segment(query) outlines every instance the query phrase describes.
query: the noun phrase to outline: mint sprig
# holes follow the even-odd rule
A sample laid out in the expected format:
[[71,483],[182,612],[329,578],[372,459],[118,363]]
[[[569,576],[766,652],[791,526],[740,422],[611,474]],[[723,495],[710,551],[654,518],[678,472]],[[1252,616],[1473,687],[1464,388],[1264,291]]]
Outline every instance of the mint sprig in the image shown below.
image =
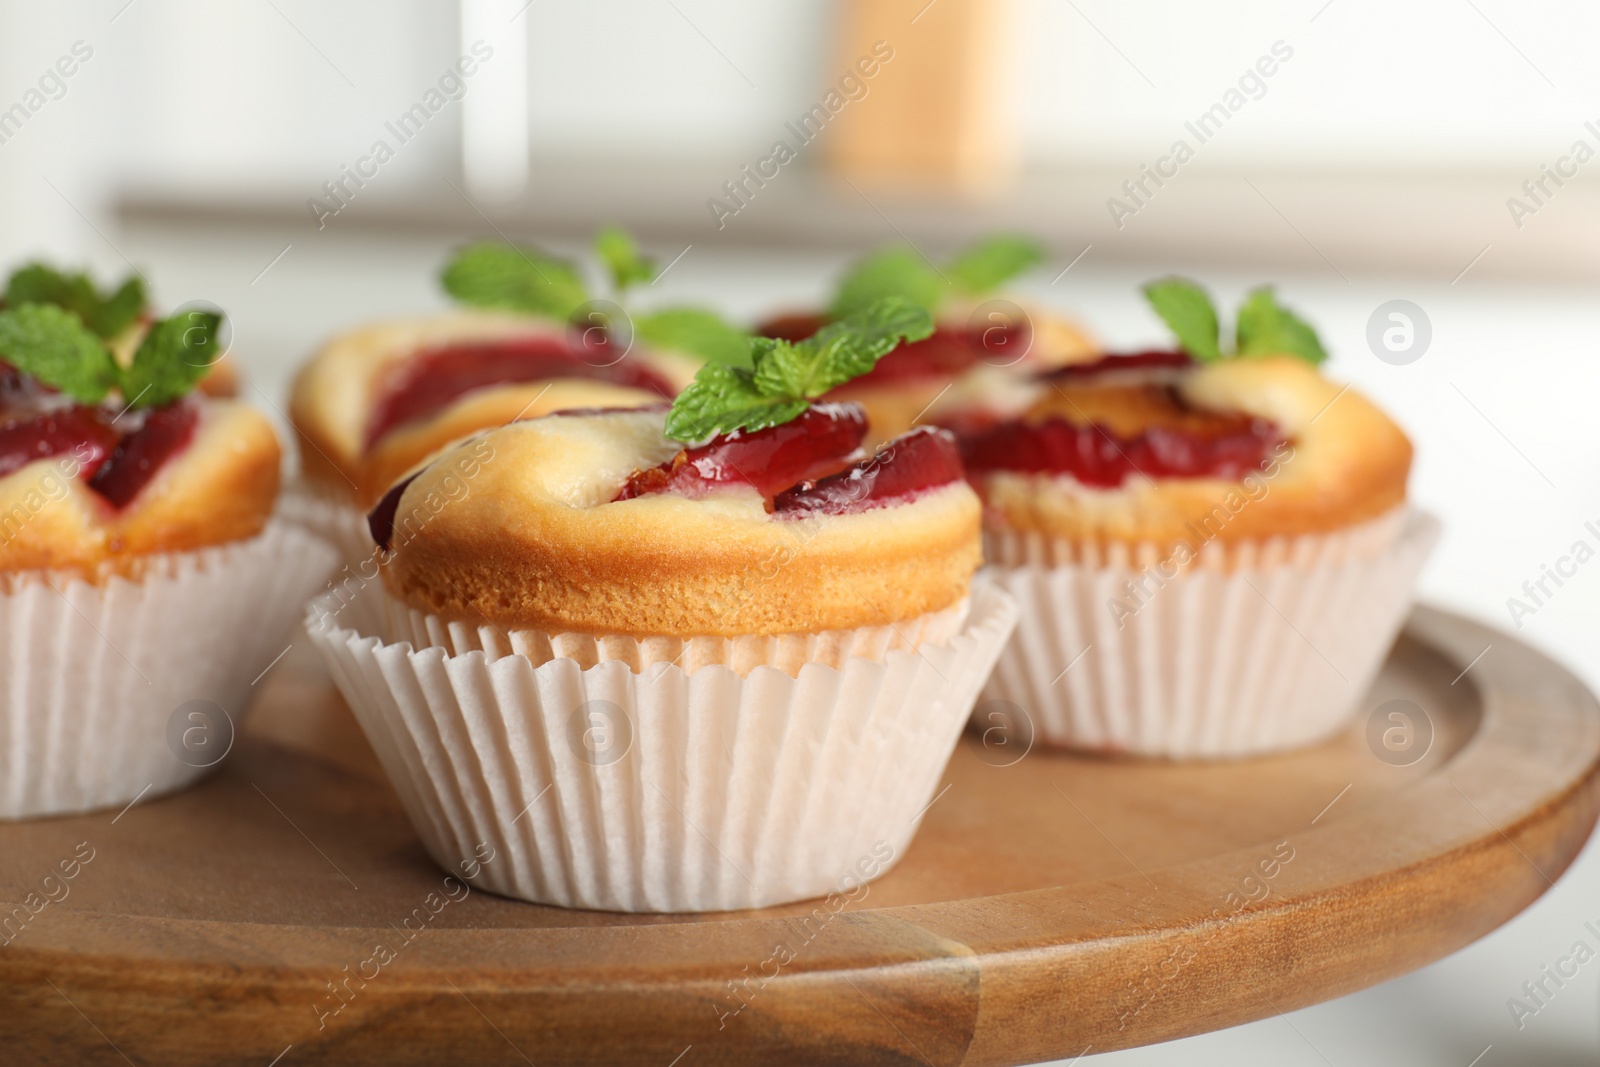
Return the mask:
[[[575,265],[531,247],[498,242],[481,242],[459,250],[440,274],[446,292],[463,304],[567,320],[591,298]],[[631,316],[636,335],[652,347],[677,351],[704,361],[719,362],[749,368],[749,335],[705,308],[671,307]],[[642,253],[633,238],[622,228],[608,225],[595,234],[593,253],[609,275],[615,297],[620,300],[627,289],[657,277],[656,260]]]
[[727,322],[714,312],[696,307],[670,307],[637,315],[633,318],[636,335],[652,348],[682,352],[709,362],[748,368],[752,367],[750,351],[751,335]]
[[222,316],[218,313],[193,310],[156,322],[142,340],[129,367],[122,371],[119,388],[124,398],[134,407],[160,406],[177,400],[192,390],[221,355],[219,338]]
[[109,339],[115,338],[136,322],[146,309],[147,301],[143,280],[137,276],[129,278],[113,293],[103,299],[87,321],[89,326],[98,336]]
[[[695,378],[673,403],[665,422],[665,435],[671,439],[690,444],[700,443],[718,435],[741,429],[753,432],[793,420],[810,408],[810,399],[782,393],[765,393],[750,371],[724,364],[709,363],[700,369]],[[753,358],[759,366],[759,355]]]
[[1034,241],[1016,236],[998,235],[979,242],[961,251],[949,262],[946,269],[955,285],[970,295],[986,295],[1011,279],[1044,262],[1044,249]]
[[1327,359],[1327,353],[1313,327],[1277,302],[1273,289],[1267,285],[1250,292],[1237,312],[1236,333],[1236,349],[1239,356],[1267,355],[1284,353],[1296,355],[1316,365]]
[[1169,278],[1147,284],[1143,290],[1150,304],[1175,335],[1182,349],[1196,359],[1208,361],[1222,358],[1218,317],[1210,296],[1197,285],[1180,278]]
[[11,309],[27,305],[51,305],[72,313],[90,330],[101,338],[113,338],[133,324],[144,310],[147,302],[143,281],[137,274],[128,277],[116,290],[103,294],[85,272],[69,273],[38,262],[25,265],[10,276],[4,294],[4,304]]
[[514,311],[564,320],[588,300],[588,294],[574,265],[531,246],[522,246],[498,242],[480,242],[461,249],[444,268],[440,278],[444,289],[459,302],[474,306]]
[[909,247],[893,246],[874,252],[855,264],[841,279],[829,310],[830,317],[841,318],[882,299],[894,295],[936,313],[951,295],[982,296],[1043,261],[1044,251],[1037,243],[1022,237],[999,235],[976,242],[954,255],[942,268]]
[[15,367],[83,403],[98,403],[118,384],[120,371],[104,341],[89,330],[78,316],[52,303],[30,303],[0,311],[0,357]]
[[654,259],[643,255],[631,235],[618,226],[605,226],[597,233],[594,242],[594,253],[608,271],[614,290],[620,295],[633,285],[640,283],[648,283],[656,277],[657,269]]
[[1237,312],[1233,350],[1223,350],[1218,314],[1209,294],[1194,282],[1174,277],[1148,283],[1142,289],[1151,306],[1173,332],[1184,351],[1201,361],[1283,354],[1294,355],[1315,365],[1327,360],[1328,356],[1313,327],[1278,302],[1271,285],[1251,290]]
[[840,281],[828,313],[831,318],[840,319],[886,298],[899,298],[933,313],[946,298],[948,284],[936,267],[913,249],[902,247],[890,247],[870,254],[852,267]]
[[[750,368],[750,335],[706,308],[675,306],[630,315],[636,335],[653,348],[676,351],[706,362],[714,362]],[[622,300],[627,290],[637,284],[653,282],[658,276],[657,260],[642,253],[632,236],[619,226],[611,225],[602,228],[596,235],[593,245],[595,256],[607,269],[616,299]]]
[[89,329],[78,316],[54,304],[32,303],[0,310],[0,359],[84,404],[101,403],[115,389],[132,408],[143,408],[164,405],[187,395],[220,356],[218,336],[223,316],[214,312],[191,311],[156,322],[143,339],[129,368],[118,366],[104,340]]
[[755,338],[750,340],[750,369],[709,362],[674,402],[666,420],[665,435],[680,442],[696,443],[736,430],[757,431],[787,422],[801,415],[813,401],[834,388],[873,369],[877,361],[904,341],[924,340],[934,331],[933,317],[926,309],[900,297],[887,297],[825,327],[806,340],[795,343],[773,338]]

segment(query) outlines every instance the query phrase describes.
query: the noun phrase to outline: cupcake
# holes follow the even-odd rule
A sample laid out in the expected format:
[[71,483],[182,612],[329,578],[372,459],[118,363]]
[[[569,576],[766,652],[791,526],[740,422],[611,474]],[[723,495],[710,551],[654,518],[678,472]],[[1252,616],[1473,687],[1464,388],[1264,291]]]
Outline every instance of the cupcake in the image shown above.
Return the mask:
[[[292,388],[290,418],[301,438],[302,485],[296,504],[302,518],[343,545],[352,561],[369,557],[373,547],[365,532],[364,513],[398,476],[443,447],[478,430],[567,408],[640,406],[671,399],[706,359],[745,345],[743,335],[701,309],[675,308],[632,317],[610,302],[591,301],[574,265],[531,248],[485,242],[463,250],[444,268],[442,285],[463,307],[452,312],[373,323],[332,339],[299,373]],[[597,253],[610,267],[616,292],[652,276],[653,268],[621,231],[607,230],[597,242]]]
[[927,336],[933,325],[924,311],[892,299],[832,325],[810,342],[754,341],[751,371],[709,364],[669,409],[578,411],[518,422],[456,445],[391,489],[371,515],[373,538],[386,549],[381,582],[314,601],[308,626],[436,861],[452,864],[461,848],[486,840],[507,860],[485,868],[488,888],[507,896],[570,907],[659,912],[757,907],[850,890],[903,854],[1015,615],[1008,598],[993,590],[968,594],[980,558],[979,509],[948,431],[924,427],[864,455],[865,419],[858,407],[814,401],[907,338]]
[[891,247],[876,251],[851,267],[840,281],[827,311],[783,314],[770,319],[756,329],[761,335],[795,341],[809,336],[825,323],[846,316],[884,297],[896,296],[929,310],[937,325],[930,337],[895,350],[867,374],[840,387],[829,399],[860,403],[868,412],[871,442],[881,442],[909,430],[953,384],[982,368],[1016,367],[1035,370],[1091,358],[1096,350],[1077,325],[1041,308],[1027,307],[995,294],[1003,284],[1043,261],[1043,250],[1029,240],[1003,236],[982,240],[958,253],[940,267],[909,247]]
[[0,323],[0,641],[9,659],[0,693],[0,752],[9,771],[0,779],[0,817],[17,818],[114,806],[183,787],[224,755],[255,680],[281,650],[297,611],[333,565],[334,551],[301,530],[270,523],[279,485],[280,446],[267,419],[236,401],[210,398],[194,391],[219,353],[220,314],[192,311],[157,321],[143,314],[143,299],[125,299],[126,287],[106,297],[64,275],[54,290],[40,283],[51,268],[33,265],[21,286],[13,276]]
[[1436,523],[1408,507],[1406,487],[1413,451],[1404,433],[1368,400],[1318,373],[1325,354],[1313,330],[1262,287],[1239,310],[1234,348],[1223,352],[1216,315],[1204,291],[1173,279],[1146,287],[1151,303],[1178,335],[1181,350],[1112,355],[1031,378],[987,376],[948,398],[929,418],[958,432],[969,477],[983,500],[988,579],[1018,599],[1023,619],[986,692],[1007,721],[1031,721],[1032,735],[1050,744],[1095,751],[1181,758],[1241,756],[1311,744],[1341,730],[1365,693],[1408,610],[1412,585],[1436,537]]

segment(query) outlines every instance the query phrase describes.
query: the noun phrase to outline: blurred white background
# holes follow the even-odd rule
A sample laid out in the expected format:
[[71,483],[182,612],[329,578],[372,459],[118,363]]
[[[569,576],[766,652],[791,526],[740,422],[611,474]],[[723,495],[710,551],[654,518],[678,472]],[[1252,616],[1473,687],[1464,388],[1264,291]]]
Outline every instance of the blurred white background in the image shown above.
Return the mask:
[[[586,0],[340,1],[69,0],[52,4],[0,2],[0,108],[12,106],[79,40],[95,54],[0,150],[0,228],[7,246],[105,255],[78,210],[99,221],[119,205],[216,209],[309,224],[306,202],[384,138],[396,152],[337,221],[469,226],[476,216],[445,179],[462,182],[463,125],[477,130],[478,159],[521,146],[530,182],[523,198],[495,216],[576,233],[603,211],[646,230],[728,243],[771,238],[847,243],[881,220],[849,190],[817,180],[811,157],[720,232],[703,204],[813,104],[848,62],[833,44],[833,6],[798,0]],[[1423,266],[1451,277],[1489,245],[1475,269],[1483,276],[1595,276],[1600,255],[1584,237],[1600,219],[1600,200],[1584,170],[1517,227],[1505,202],[1584,137],[1599,150],[1600,80],[1583,49],[1600,31],[1600,9],[1574,0],[1419,0],[1403,5],[1367,0],[1222,0],[1200,6],[1102,0],[996,0],[1008,27],[996,73],[1023,170],[1018,182],[979,204],[909,202],[895,221],[911,235],[964,233],[996,220],[1028,225],[1065,246],[1095,242],[1112,259],[1178,254],[1191,261],[1320,263],[1312,244],[1341,267]],[[479,38],[498,51],[415,139],[401,146],[387,130]],[[1138,216],[1116,229],[1105,202],[1185,136],[1197,154]],[[1292,54],[1203,146],[1184,131],[1278,43]],[[914,51],[941,16],[937,2],[891,44]],[[62,195],[36,195],[46,178]]]
[[[104,277],[147,267],[159,302],[207,297],[231,311],[238,354],[261,396],[280,406],[290,371],[326,333],[363,318],[440,306],[432,275],[450,245],[500,229],[563,246],[612,218],[636,227],[662,261],[688,250],[652,295],[714,301],[740,317],[817,298],[852,251],[904,235],[938,254],[960,238],[1003,223],[1039,232],[1053,248],[1052,265],[1030,285],[1040,299],[1077,312],[1117,345],[1160,336],[1135,294],[1137,282],[1176,268],[1201,276],[1230,306],[1247,285],[1267,279],[1323,329],[1334,376],[1353,381],[1396,415],[1418,444],[1414,497],[1445,520],[1446,536],[1424,579],[1424,598],[1508,629],[1507,599],[1600,517],[1600,439],[1594,432],[1600,369],[1599,159],[1585,165],[1517,227],[1505,202],[1583,139],[1600,150],[1600,76],[1587,53],[1600,34],[1600,6],[1569,1],[1462,0],[1163,3],[1102,0],[1016,0],[1002,73],[1022,169],[981,198],[860,192],[829,180],[808,154],[719,231],[704,203],[814,103],[839,70],[831,7],[801,0],[464,0],[452,3],[303,0],[0,3],[0,266],[35,255],[96,266]],[[1600,917],[1600,857],[1592,848],[1537,906],[1486,940],[1421,972],[1341,1000],[1217,1035],[1104,1057],[1105,1064],[1574,1064],[1600,1061],[1600,969],[1588,968],[1519,1031],[1505,1002]],[[1281,40],[1294,54],[1147,206],[1118,230],[1105,204]],[[1583,570],[1518,633],[1600,686],[1600,569]],[[1382,363],[1365,344],[1367,317],[1393,297],[1416,301],[1433,321],[1433,347],[1410,367]],[[481,37],[496,52],[407,144],[387,131]],[[397,151],[321,230],[306,204],[381,139]],[[58,90],[40,80],[78,42],[93,53]],[[949,0],[936,0],[895,46],[912,50]],[[8,126],[4,114],[33,90],[45,102]],[[479,193],[522,183],[523,192],[503,202]]]

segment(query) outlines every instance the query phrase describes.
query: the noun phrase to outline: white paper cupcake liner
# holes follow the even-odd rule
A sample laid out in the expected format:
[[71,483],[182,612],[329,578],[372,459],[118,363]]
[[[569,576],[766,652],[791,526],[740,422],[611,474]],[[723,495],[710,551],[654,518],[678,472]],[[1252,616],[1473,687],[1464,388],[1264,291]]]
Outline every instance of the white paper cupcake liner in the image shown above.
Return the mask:
[[364,512],[348,496],[301,477],[286,486],[280,500],[278,513],[284,520],[304,527],[339,549],[344,564],[353,570],[368,562],[376,550]]
[[1069,548],[1054,549],[1033,538],[995,536],[987,545],[997,563],[981,572],[978,581],[1007,591],[1019,602],[1020,624],[985,690],[973,725],[1009,722],[1039,743],[1104,752],[1185,759],[1238,757],[1309,745],[1343,728],[1371,684],[1410,607],[1413,585],[1439,534],[1436,520],[1402,508],[1369,524],[1332,534],[1278,539],[1224,548],[1214,543],[1186,570],[1169,579],[1148,569],[1163,554],[1146,545],[1112,558],[1048,565],[1044,560],[1071,558]]
[[369,636],[382,625],[381,587],[374,581],[338,610],[314,602],[307,627],[385,767],[429,853],[447,865],[486,841],[504,858],[484,867],[485,887],[502,895],[559,906],[638,912],[708,911],[759,907],[843,891],[881,872],[904,853],[983,682],[1017,619],[1014,603],[994,588],[975,593],[967,623],[948,643],[847,660],[841,668],[809,663],[793,678],[772,667],[757,667],[744,679],[720,664],[689,672],[661,663],[637,672],[618,659],[583,669],[575,659],[557,658],[538,666],[524,656],[422,649]]
[[757,666],[772,666],[793,677],[809,662],[841,669],[851,657],[881,660],[888,652],[901,649],[914,651],[924,644],[944,644],[960,632],[970,609],[970,598],[940,611],[885,625],[815,633],[765,636],[672,638],[662,637],[639,638],[500,628],[444,619],[415,609],[387,593],[379,597],[380,621],[376,635],[391,643],[409,643],[415,648],[439,647],[451,655],[480,650],[491,660],[513,654],[527,657],[536,667],[557,658],[573,659],[584,669],[606,662],[619,661],[636,672],[657,664],[674,664],[691,674],[705,666],[722,665],[744,678]]
[[149,558],[138,578],[111,577],[98,585],[68,573],[25,571],[0,577],[0,648],[7,664],[0,685],[0,819],[87,811],[173,791],[192,783],[221,759],[252,693],[252,683],[283,649],[306,600],[336,563],[333,547],[294,525],[273,521],[260,536],[244,542]]

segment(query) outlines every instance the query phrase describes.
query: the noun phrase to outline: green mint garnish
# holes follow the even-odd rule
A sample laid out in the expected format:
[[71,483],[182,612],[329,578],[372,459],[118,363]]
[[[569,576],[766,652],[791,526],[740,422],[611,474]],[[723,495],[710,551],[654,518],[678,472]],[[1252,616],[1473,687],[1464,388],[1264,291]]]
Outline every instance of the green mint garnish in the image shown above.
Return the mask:
[[841,318],[886,297],[897,296],[936,314],[950,295],[982,296],[1041,262],[1045,256],[1042,247],[1022,237],[996,236],[977,242],[959,252],[941,269],[910,247],[892,247],[874,252],[853,266],[841,280],[829,310],[830,317]]
[[1296,355],[1315,365],[1327,360],[1327,354],[1313,328],[1291,311],[1278,303],[1271,286],[1264,286],[1251,291],[1238,310],[1236,328],[1236,347],[1238,356],[1282,354]]
[[20,268],[11,275],[4,294],[4,303],[11,308],[32,305],[52,305],[70,312],[99,337],[109,339],[121,333],[136,321],[146,305],[146,296],[142,279],[137,274],[128,278],[113,292],[102,295],[86,273],[65,273],[43,263],[33,263]]
[[128,279],[113,293],[102,301],[89,321],[90,328],[101,337],[109,339],[116,337],[136,322],[145,309],[147,300],[142,279],[134,275]]
[[[575,265],[531,247],[484,241],[461,250],[446,266],[440,278],[446,291],[460,303],[568,320],[590,297]],[[750,368],[749,335],[708,310],[690,307],[673,307],[633,315],[635,334],[651,347],[674,350],[703,361],[720,362]],[[655,260],[641,253],[634,239],[620,227],[608,226],[597,232],[592,250],[607,272],[618,300],[628,288],[656,277]]]
[[84,404],[102,403],[115,389],[131,407],[141,408],[165,405],[186,395],[219,357],[217,336],[223,316],[217,313],[193,311],[156,322],[142,341],[129,368],[119,367],[103,339],[91,332],[77,316],[53,304],[26,304],[0,311],[0,359]]
[[98,403],[118,384],[120,371],[103,340],[89,330],[78,316],[52,303],[28,303],[0,312],[0,357],[22,372],[30,375],[83,403]]
[[551,256],[535,248],[496,242],[481,242],[462,249],[447,265],[440,276],[443,287],[452,297],[464,304],[540,315],[564,321],[588,299],[588,294],[576,269],[571,263]]
[[652,348],[682,352],[708,362],[751,368],[750,335],[728,323],[714,312],[694,307],[673,307],[640,314],[633,319],[636,335]]
[[143,339],[135,354],[131,366],[121,373],[120,390],[125,400],[135,408],[160,406],[176,400],[190,392],[220,356],[218,336],[223,316],[213,312],[190,311],[155,323]]
[[1197,285],[1180,278],[1169,278],[1147,284],[1143,290],[1149,303],[1173,332],[1183,350],[1197,360],[1209,361],[1222,358],[1218,317],[1209,295]]
[[830,317],[840,319],[886,298],[897,298],[932,312],[943,302],[949,285],[931,263],[910,248],[892,247],[871,254],[854,266],[841,281],[829,310]]
[[[739,429],[754,431],[782,424],[796,418],[810,407],[809,399],[763,392],[750,371],[724,364],[708,363],[700,369],[694,380],[674,402],[667,416],[664,433],[670,438],[690,445]],[[753,353],[754,360],[759,364],[760,355]]]
[[979,242],[958,253],[945,268],[953,283],[970,295],[986,295],[1006,282],[1043,262],[1044,250],[1035,242],[1021,237],[1000,235]]
[[905,341],[919,341],[933,333],[933,318],[926,309],[900,297],[887,297],[827,326],[805,341],[791,343],[780,339],[754,338],[749,343],[751,369],[709,362],[674,402],[666,420],[665,435],[680,442],[695,443],[736,430],[757,431],[793,420],[828,391],[871,370],[880,358]]
[[635,284],[648,283],[656,277],[657,271],[655,261],[641,253],[631,235],[619,227],[607,225],[598,232],[594,240],[594,253],[608,271],[614,290],[619,295]]
[[[750,335],[706,308],[676,306],[633,314],[631,318],[636,335],[652,348],[675,351],[705,362],[716,362],[750,368]],[[622,300],[627,289],[637,284],[652,282],[658,275],[656,260],[642,254],[633,238],[619,226],[606,226],[597,233],[594,243],[594,253],[607,270],[617,299]]]
[[1173,332],[1184,351],[1200,361],[1282,354],[1294,355],[1316,365],[1328,357],[1313,327],[1279,303],[1270,285],[1251,290],[1238,310],[1233,351],[1222,350],[1218,315],[1210,297],[1199,285],[1181,278],[1168,278],[1147,284],[1143,290],[1152,307]]

